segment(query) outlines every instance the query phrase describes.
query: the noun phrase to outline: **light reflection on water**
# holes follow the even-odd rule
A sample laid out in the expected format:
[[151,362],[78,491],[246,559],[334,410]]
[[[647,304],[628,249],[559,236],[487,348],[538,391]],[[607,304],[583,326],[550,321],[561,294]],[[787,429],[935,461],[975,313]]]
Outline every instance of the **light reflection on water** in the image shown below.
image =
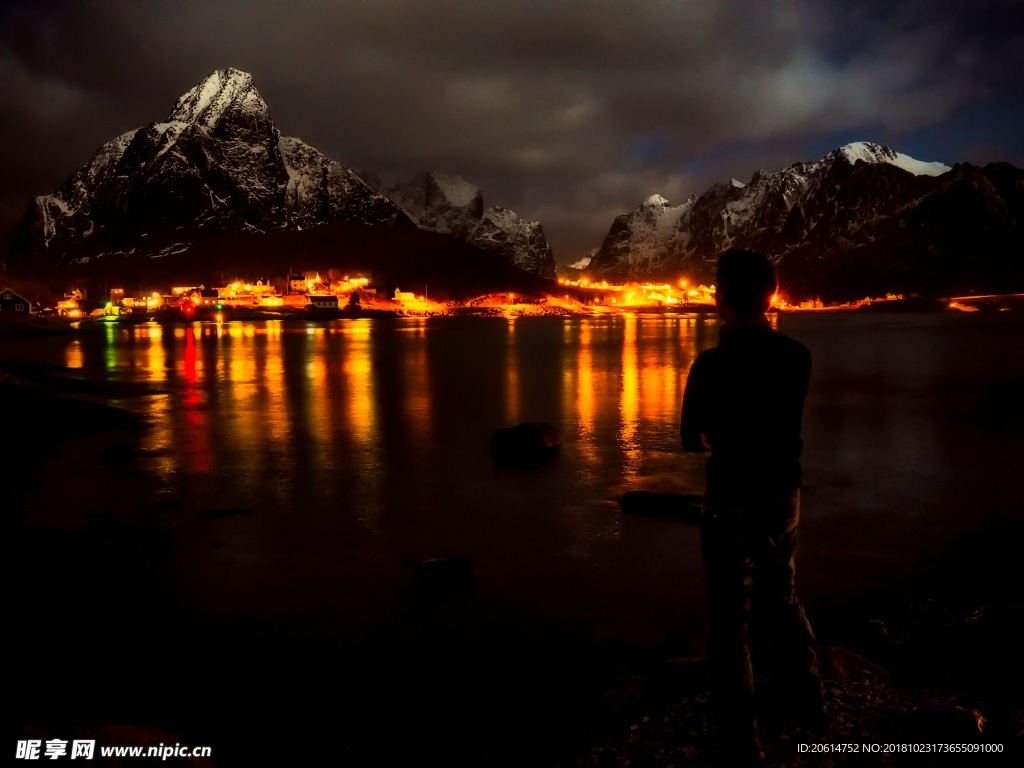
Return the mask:
[[[145,415],[154,425],[145,438],[162,497],[185,530],[203,510],[242,509],[246,514],[197,531],[197,546],[208,546],[211,535],[225,546],[189,556],[197,593],[215,606],[262,611],[299,601],[325,601],[343,612],[338,593],[409,558],[468,553],[515,598],[560,616],[588,620],[605,615],[642,617],[700,645],[699,552],[696,531],[687,525],[622,517],[615,501],[626,490],[671,482],[680,490],[701,491],[703,460],[678,451],[678,421],[683,382],[697,352],[717,342],[717,320],[699,317],[623,315],[613,318],[342,320],[322,324],[248,323],[107,327],[62,346],[56,358],[97,377],[160,384],[168,393],[145,400]],[[1011,499],[1009,455],[1024,455],[1021,434],[1004,416],[1024,380],[1021,361],[1006,354],[1021,330],[1012,318],[817,316],[783,318],[780,329],[807,343],[814,356],[814,375],[805,424],[804,592],[828,593],[845,581],[887,576],[878,563],[905,561],[942,546],[987,515],[1002,514]],[[560,432],[564,448],[552,466],[533,473],[496,473],[489,463],[488,442],[492,429],[525,420],[550,421]],[[909,538],[898,532],[910,522],[929,524]],[[372,598],[386,601],[387,578]]]

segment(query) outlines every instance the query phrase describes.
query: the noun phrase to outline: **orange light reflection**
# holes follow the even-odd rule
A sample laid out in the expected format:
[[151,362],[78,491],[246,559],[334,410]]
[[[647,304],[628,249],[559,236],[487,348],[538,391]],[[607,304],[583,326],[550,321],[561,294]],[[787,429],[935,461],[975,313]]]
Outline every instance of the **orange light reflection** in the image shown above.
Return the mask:
[[628,314],[623,316],[624,328],[622,359],[622,381],[620,399],[620,418],[619,443],[625,454],[624,481],[628,483],[636,477],[639,470],[641,454],[641,448],[637,440],[640,390],[637,351],[637,319],[635,315]]

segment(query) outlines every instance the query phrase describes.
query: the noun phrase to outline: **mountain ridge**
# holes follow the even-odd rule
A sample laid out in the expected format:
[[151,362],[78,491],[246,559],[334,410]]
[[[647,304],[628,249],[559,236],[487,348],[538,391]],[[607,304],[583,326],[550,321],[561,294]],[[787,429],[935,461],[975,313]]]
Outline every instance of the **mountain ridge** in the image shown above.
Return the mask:
[[296,138],[282,137],[248,73],[231,68],[215,71],[176,100],[165,121],[146,124],[108,142],[52,194],[37,196],[30,204],[16,236],[14,267],[43,269],[107,258],[157,258],[179,253],[212,233],[265,232],[321,225],[334,221],[391,226],[413,226],[409,220],[389,199],[369,188],[355,173]]
[[[217,233],[259,233],[306,229],[339,221],[376,226],[414,226],[414,222],[394,201],[349,169],[297,138],[282,136],[249,73],[229,67],[212,72],[178,98],[163,121],[150,123],[111,139],[52,194],[37,196],[30,204],[15,238],[13,266],[42,269],[106,258],[160,258],[183,252]],[[484,212],[478,189],[459,177],[440,174],[447,191],[447,212],[438,220],[416,220],[418,226],[458,237],[512,266],[546,278],[554,278],[554,260],[539,223],[522,221],[513,212],[493,206]]]
[[[856,142],[831,151],[818,161],[796,163],[775,171],[756,170],[748,183],[719,183],[675,206],[659,195],[652,195],[634,210],[618,215],[584,274],[594,280],[675,279],[686,273],[712,279],[717,255],[731,247],[751,248],[768,254],[790,290],[847,299],[882,292],[926,292],[956,287],[994,289],[1024,285],[1024,268],[1020,255],[1024,237],[1024,172],[1007,164],[993,164],[981,169],[969,165],[922,162],[884,146],[867,142]],[[952,204],[945,199],[951,195],[960,202]]]
[[482,190],[460,176],[444,172],[424,171],[392,187],[386,193],[418,226],[433,231],[451,234],[501,258],[504,262],[547,279],[555,278],[556,263],[540,222],[522,220],[515,212],[500,206],[493,205],[484,209]]

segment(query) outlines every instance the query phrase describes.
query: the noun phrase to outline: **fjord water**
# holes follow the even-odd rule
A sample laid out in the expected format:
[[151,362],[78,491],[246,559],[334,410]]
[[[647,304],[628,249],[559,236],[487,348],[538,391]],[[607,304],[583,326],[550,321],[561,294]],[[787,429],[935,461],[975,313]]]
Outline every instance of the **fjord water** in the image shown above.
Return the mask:
[[[702,491],[703,459],[679,449],[678,418],[685,376],[698,351],[717,343],[718,320],[701,316],[626,315],[606,317],[380,319],[296,322],[107,326],[98,333],[34,344],[22,354],[71,366],[89,378],[154,385],[156,392],[125,397],[120,403],[150,421],[134,485],[109,487],[101,500],[78,497],[72,514],[39,506],[27,519],[78,529],[105,517],[156,532],[160,540],[122,576],[146,586],[94,595],[97,610],[136,616],[140,602],[170,618],[92,627],[144,657],[150,648],[168,670],[196,669],[225,679],[220,693],[238,706],[245,690],[302,696],[325,680],[337,685],[354,654],[375,669],[401,669],[383,701],[402,719],[474,694],[485,710],[549,673],[521,674],[553,641],[564,659],[583,649],[636,649],[687,655],[701,652],[705,632],[698,531],[690,523],[623,516],[617,498],[630,489]],[[1024,451],[1024,357],[1020,353],[1021,314],[782,314],[774,323],[812,349],[814,368],[805,417],[805,479],[798,587],[812,614],[874,594],[908,590],[923,563],[957,550],[963,541],[1013,523],[1019,515],[1019,462]],[[562,436],[562,450],[551,465],[534,471],[494,471],[487,448],[493,429],[526,420],[551,422]],[[476,590],[408,568],[410,562],[450,556],[471,557],[480,574]],[[423,673],[437,663],[448,672]]]

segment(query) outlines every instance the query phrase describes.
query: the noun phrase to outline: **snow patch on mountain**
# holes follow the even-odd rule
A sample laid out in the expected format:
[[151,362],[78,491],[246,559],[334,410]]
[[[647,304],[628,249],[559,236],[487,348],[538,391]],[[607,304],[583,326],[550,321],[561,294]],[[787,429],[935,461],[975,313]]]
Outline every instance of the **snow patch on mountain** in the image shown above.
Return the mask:
[[938,176],[949,171],[950,167],[940,162],[932,162],[920,161],[905,154],[898,152],[887,146],[862,141],[848,144],[839,149],[834,153],[842,156],[852,165],[858,160],[870,163],[888,163],[901,168],[915,175]]
[[643,274],[659,270],[666,261],[682,244],[677,224],[693,202],[692,198],[678,206],[672,206],[667,198],[657,193],[647,198],[636,210],[617,217],[603,246],[593,258],[588,266],[602,272],[601,266],[612,263],[621,271]]
[[199,84],[180,97],[171,111],[168,122],[180,122],[188,124],[200,124],[210,130],[232,111],[254,115],[267,115],[267,107],[255,89],[251,74],[232,68],[217,70],[210,74]]
[[315,226],[325,221],[344,220],[356,222],[392,222],[403,216],[392,201],[372,189],[349,168],[328,158],[319,151],[296,138],[283,137],[277,142],[287,176],[284,193],[284,209],[289,223],[299,229]]
[[453,206],[459,208],[468,208],[476,198],[481,194],[479,188],[459,176],[451,174],[435,172],[431,174],[445,198]]

